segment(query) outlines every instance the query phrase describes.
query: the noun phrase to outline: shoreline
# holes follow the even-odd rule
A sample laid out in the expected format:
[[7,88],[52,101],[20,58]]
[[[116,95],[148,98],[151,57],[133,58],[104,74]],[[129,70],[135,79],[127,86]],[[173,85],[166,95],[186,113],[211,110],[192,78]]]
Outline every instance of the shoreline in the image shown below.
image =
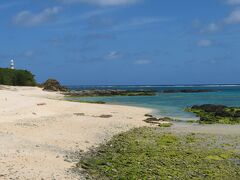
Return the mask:
[[0,177],[8,179],[12,178],[15,179],[37,179],[40,177],[46,179],[54,178],[77,179],[68,171],[76,163],[68,161],[68,153],[76,151],[88,151],[89,149],[109,140],[115,135],[129,130],[136,127],[149,126],[143,120],[145,119],[144,115],[152,112],[151,109],[118,105],[100,104],[93,104],[74,102],[70,102],[63,100],[64,96],[59,93],[42,91],[39,87],[20,87],[0,86],[0,171]]
[[[59,93],[42,91],[42,88],[30,87],[20,87],[0,86],[0,177],[11,179],[36,179],[41,178],[48,179],[52,178],[59,179],[79,179],[79,174],[71,172],[72,167],[76,166],[77,160],[72,160],[71,155],[77,152],[85,153],[111,140],[113,136],[123,133],[135,128],[148,127],[157,127],[144,122],[145,114],[152,114],[154,109],[133,106],[112,104],[91,104],[87,103],[66,101],[64,96]],[[214,135],[218,134],[223,135],[240,135],[240,125],[209,125],[191,124],[183,122],[172,122],[173,126],[165,129],[159,128],[174,133],[194,133]]]
[[[187,117],[183,118],[185,117],[169,116],[165,116],[161,115],[157,109],[153,107],[147,107],[140,105],[134,104],[130,105],[132,104],[116,103],[117,102],[113,103],[102,101],[84,101],[86,102],[80,100],[76,100],[70,98],[71,99],[68,99],[69,97],[65,97],[66,100],[72,102],[70,101],[75,102],[84,103],[94,104],[98,104],[113,105],[120,106],[135,107],[147,109],[151,110],[151,113],[149,113],[155,116],[155,117],[160,118],[170,117],[170,118],[175,120],[186,121],[186,122],[190,120],[199,120],[199,117],[195,116],[196,117]],[[83,98],[87,98],[85,97],[78,97],[79,99]],[[86,97],[89,98],[96,98],[94,97]],[[103,96],[103,98],[106,97],[108,96]],[[138,96],[141,97],[143,96]]]

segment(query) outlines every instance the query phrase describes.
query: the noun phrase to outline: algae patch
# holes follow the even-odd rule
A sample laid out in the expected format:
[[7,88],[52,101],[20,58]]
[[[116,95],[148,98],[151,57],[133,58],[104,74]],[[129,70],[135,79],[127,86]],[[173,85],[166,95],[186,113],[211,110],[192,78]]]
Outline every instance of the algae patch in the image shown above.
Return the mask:
[[221,124],[240,124],[240,107],[229,107],[222,105],[215,105],[209,104],[205,104],[203,105],[195,105],[186,109],[186,111],[194,113],[199,117],[200,117],[200,119],[199,123],[206,124],[212,124],[216,123]]
[[232,146],[222,147],[225,142],[219,141],[217,137],[215,138],[208,137],[204,135],[191,133],[189,134],[173,134],[160,128],[138,128],[122,134],[114,136],[112,140],[102,145],[90,153],[84,155],[78,164],[76,169],[83,171],[88,178],[97,179],[230,179],[236,179],[240,177],[240,165],[239,167],[240,157],[239,152],[235,152]]

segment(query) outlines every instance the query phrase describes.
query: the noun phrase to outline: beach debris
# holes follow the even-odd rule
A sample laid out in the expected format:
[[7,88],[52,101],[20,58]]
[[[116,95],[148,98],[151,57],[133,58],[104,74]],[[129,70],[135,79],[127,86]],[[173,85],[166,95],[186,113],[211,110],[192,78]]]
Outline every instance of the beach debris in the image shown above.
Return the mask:
[[85,116],[85,113],[74,113],[74,115],[79,116]]
[[16,123],[15,126],[28,127],[37,127],[37,125],[33,123],[29,123],[27,122],[23,123],[19,122],[20,123]]
[[108,115],[102,114],[104,115],[97,116],[95,117],[104,118],[109,118],[114,117],[112,115]]
[[42,106],[46,105],[46,103],[38,103],[37,106]]

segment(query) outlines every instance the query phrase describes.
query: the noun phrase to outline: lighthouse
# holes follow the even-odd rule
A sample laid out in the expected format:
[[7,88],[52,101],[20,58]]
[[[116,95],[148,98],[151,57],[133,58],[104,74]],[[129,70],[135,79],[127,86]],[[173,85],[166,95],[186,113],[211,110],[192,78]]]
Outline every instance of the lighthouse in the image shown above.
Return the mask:
[[10,69],[15,69],[14,65],[14,61],[13,58],[10,62]]

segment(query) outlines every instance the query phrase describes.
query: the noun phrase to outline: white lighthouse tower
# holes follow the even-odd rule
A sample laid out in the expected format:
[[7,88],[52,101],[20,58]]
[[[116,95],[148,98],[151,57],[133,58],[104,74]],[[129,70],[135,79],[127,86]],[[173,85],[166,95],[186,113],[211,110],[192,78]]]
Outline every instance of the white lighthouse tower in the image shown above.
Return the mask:
[[14,60],[12,59],[10,63],[10,69],[15,69],[14,64]]

